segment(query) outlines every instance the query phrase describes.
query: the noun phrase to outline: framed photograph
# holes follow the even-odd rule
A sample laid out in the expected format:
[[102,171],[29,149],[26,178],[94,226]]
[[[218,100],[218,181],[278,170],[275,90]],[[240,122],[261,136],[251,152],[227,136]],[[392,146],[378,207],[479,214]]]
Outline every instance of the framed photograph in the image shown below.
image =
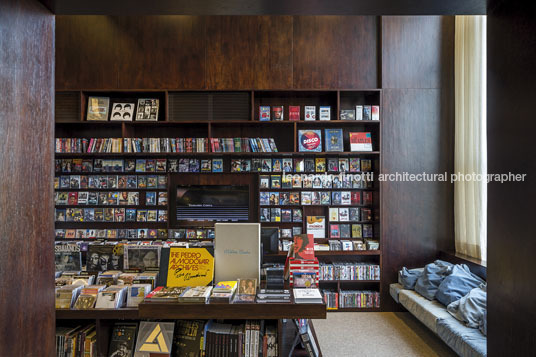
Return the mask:
[[131,121],[133,120],[135,103],[113,103],[112,106],[110,118],[111,121]]
[[89,97],[88,100],[87,112],[86,121],[107,121],[108,119],[109,105],[110,97]]
[[158,121],[159,99],[153,99],[139,98],[138,103],[136,114],[136,121]]

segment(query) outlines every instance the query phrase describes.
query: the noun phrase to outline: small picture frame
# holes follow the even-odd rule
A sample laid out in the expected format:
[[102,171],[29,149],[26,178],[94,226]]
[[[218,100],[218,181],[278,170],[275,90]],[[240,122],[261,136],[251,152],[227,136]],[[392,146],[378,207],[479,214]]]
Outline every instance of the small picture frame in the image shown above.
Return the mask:
[[121,103],[117,102],[119,103],[113,103],[112,106],[110,118],[111,121],[131,121],[133,120],[135,103]]
[[108,121],[109,105],[110,97],[89,97],[88,102],[86,120],[89,121]]
[[137,100],[138,102],[136,114],[136,121],[158,121],[159,99],[141,98]]

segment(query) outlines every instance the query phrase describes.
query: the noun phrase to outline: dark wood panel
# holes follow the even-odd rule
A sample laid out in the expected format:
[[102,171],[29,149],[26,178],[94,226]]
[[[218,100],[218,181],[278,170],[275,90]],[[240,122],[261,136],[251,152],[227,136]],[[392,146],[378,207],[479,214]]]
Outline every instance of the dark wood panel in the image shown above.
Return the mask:
[[[117,22],[114,18],[103,16],[56,16],[56,90],[103,89],[114,89],[118,87],[118,75],[120,67],[125,64],[118,61]],[[128,57],[128,61],[134,59]]]
[[488,189],[488,344],[489,356],[526,356],[534,354],[534,337],[536,333],[536,312],[534,308],[534,298],[536,291],[533,262],[536,245],[534,230],[534,204],[536,197],[536,166],[533,159],[535,151],[534,140],[536,125],[534,118],[534,93],[536,53],[533,48],[536,43],[536,10],[533,3],[524,4],[504,1],[490,1],[491,12],[488,18],[488,59],[487,66],[488,88],[487,113],[488,173],[499,174],[527,174],[524,182],[490,183]]
[[381,40],[382,48],[382,88],[452,88],[454,75],[454,17],[448,16],[382,16]]
[[294,88],[377,88],[378,58],[378,24],[379,18],[370,16],[296,16],[294,20],[293,43],[293,64]]
[[206,57],[206,81],[208,89],[267,89],[272,88],[283,89],[290,88],[292,84],[292,17],[286,16],[242,16],[238,17],[226,16],[220,17],[216,16],[207,18]]
[[55,321],[54,316],[53,199],[53,158],[54,116],[53,112],[54,94],[54,16],[35,0],[8,0],[0,2],[0,52],[2,56],[0,71],[0,139],[2,143],[0,156],[0,286],[0,356],[53,356],[55,347],[54,342]]
[[453,186],[450,182],[450,175],[453,171],[453,126],[452,103],[448,96],[439,90],[394,89],[383,91],[382,154],[382,172],[386,174],[405,173],[419,173],[438,174],[448,172],[449,182],[383,182],[381,187],[382,213],[382,306],[387,312],[397,308],[390,297],[388,284],[397,281],[397,271],[404,266],[411,267],[419,267],[434,260],[440,250],[454,250]]
[[388,0],[370,1],[341,0],[335,1],[322,1],[296,0],[292,1],[284,0],[260,1],[244,0],[235,0],[231,2],[223,2],[219,0],[194,1],[188,0],[160,0],[152,1],[150,6],[143,0],[116,0],[112,2],[103,1],[73,0],[40,0],[57,14],[100,14],[143,15],[183,14],[194,15],[279,15],[283,14],[296,15],[434,15],[474,15],[486,13],[486,0],[442,0],[424,1],[404,0],[392,1]]
[[205,23],[205,17],[193,16],[145,16],[127,17],[123,16],[112,18],[117,25],[118,57],[118,88],[171,89],[199,89],[204,88],[205,82]]

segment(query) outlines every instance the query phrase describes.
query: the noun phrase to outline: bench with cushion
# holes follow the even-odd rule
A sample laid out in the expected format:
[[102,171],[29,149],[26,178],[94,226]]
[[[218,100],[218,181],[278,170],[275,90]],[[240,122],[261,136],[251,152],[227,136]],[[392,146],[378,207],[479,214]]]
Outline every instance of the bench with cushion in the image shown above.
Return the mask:
[[486,296],[484,276],[474,274],[467,265],[453,265],[447,262],[438,260],[420,269],[409,269],[403,268],[399,273],[399,283],[391,284],[390,289],[391,296],[438,336],[459,355],[465,357],[487,356],[487,351],[486,337],[481,330],[485,333],[485,312]]

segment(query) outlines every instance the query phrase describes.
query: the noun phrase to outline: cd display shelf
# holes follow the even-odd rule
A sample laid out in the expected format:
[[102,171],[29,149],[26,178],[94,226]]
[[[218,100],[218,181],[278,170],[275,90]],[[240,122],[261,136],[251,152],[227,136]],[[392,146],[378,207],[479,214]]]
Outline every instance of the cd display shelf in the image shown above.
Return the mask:
[[[176,223],[171,219],[173,208],[170,201],[173,185],[179,182],[183,184],[248,184],[250,188],[250,222],[259,222],[260,214],[259,193],[270,189],[259,189],[260,176],[276,174],[272,172],[231,172],[231,160],[237,159],[274,158],[312,158],[349,158],[370,159],[375,177],[381,172],[382,91],[378,89],[348,90],[266,90],[233,91],[127,90],[96,90],[56,91],[55,123],[55,137],[60,138],[216,138],[249,137],[274,138],[278,152],[123,153],[56,153],[56,159],[73,158],[165,158],[169,159],[188,158],[204,159],[223,158],[223,173],[167,173],[168,208],[168,223],[146,223],[86,223],[56,222],[56,228],[89,228],[102,229],[141,228],[168,229],[211,226],[211,223],[194,224]],[[110,105],[115,102],[125,102],[136,103],[139,98],[157,98],[159,102],[158,121],[86,121],[87,103],[90,96],[110,97]],[[381,184],[375,178],[372,187],[360,189],[347,188],[347,191],[373,191],[373,203],[367,207],[374,211],[373,221],[349,223],[369,223],[373,225],[373,238],[380,242],[380,250],[350,251],[315,251],[320,262],[358,262],[378,264],[382,267],[381,213],[382,209]],[[340,128],[343,132],[343,152],[299,152],[298,130],[322,130],[323,151],[325,147],[324,129]],[[291,228],[299,225],[306,232],[306,216],[326,216],[326,237],[329,237],[329,205],[303,205],[299,204],[284,208],[302,208],[302,223],[282,222],[261,222],[262,227]],[[340,120],[340,110],[354,109],[358,105],[380,105],[380,120]],[[322,281],[319,288],[334,290],[370,290],[382,292],[380,281],[354,281],[344,282]],[[349,132],[371,132],[373,151],[350,152]],[[259,121],[259,106],[284,106],[283,121],[272,121]],[[304,106],[315,106],[318,120],[319,106],[330,106],[330,121],[304,121]],[[265,255],[265,262],[284,262],[287,252],[282,251],[278,253]],[[300,106],[300,121],[289,121],[289,106]],[[381,308],[340,308],[334,311],[381,311]],[[274,189],[274,191],[322,191],[334,189]],[[316,243],[329,243],[327,239],[315,239]],[[351,238],[335,238],[341,240],[356,240]]]
[[[60,320],[62,325],[74,324],[79,325],[82,321],[95,322],[97,333],[97,356],[107,356],[114,324],[119,320],[170,320],[191,319],[262,320],[277,320],[279,356],[286,356],[289,352],[292,337],[295,333],[293,324],[290,319],[326,319],[326,309],[324,304],[296,304],[292,303],[282,304],[269,304],[269,310],[266,304],[197,304],[151,303],[145,302],[140,304],[138,308],[76,310],[68,309],[56,309],[56,320]],[[287,318],[287,322],[282,321]]]

